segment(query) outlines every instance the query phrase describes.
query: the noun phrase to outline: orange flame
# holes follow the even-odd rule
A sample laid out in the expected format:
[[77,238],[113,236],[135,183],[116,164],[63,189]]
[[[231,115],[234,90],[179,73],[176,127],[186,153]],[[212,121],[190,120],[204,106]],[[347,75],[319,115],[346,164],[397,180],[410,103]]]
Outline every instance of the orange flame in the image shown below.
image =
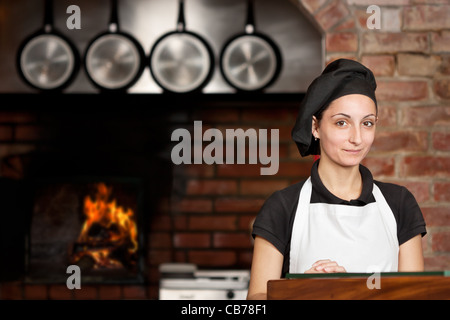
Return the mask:
[[[129,253],[132,254],[136,252],[138,248],[136,223],[133,220],[134,212],[130,209],[125,209],[117,204],[115,199],[109,201],[112,192],[112,188],[108,188],[104,183],[97,184],[97,192],[94,201],[90,196],[86,196],[84,200],[84,213],[86,218],[79,237],[78,242],[85,244],[92,244],[92,248],[87,248],[88,253],[86,252],[78,256],[80,257],[85,254],[89,254],[95,261],[97,266],[108,267],[116,267],[121,263],[108,257],[110,253],[116,246],[126,245]],[[99,239],[97,234],[92,235],[91,229],[95,224],[98,229],[102,229],[103,234]],[[101,244],[97,249],[95,245],[100,242]]]

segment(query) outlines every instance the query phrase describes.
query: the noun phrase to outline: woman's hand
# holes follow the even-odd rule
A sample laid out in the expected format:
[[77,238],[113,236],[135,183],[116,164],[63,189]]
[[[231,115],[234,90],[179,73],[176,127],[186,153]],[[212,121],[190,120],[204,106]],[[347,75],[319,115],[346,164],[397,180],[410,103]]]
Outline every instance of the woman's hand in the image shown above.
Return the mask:
[[346,271],[344,267],[338,265],[337,262],[329,260],[330,259],[326,259],[324,260],[320,260],[314,263],[310,269],[304,272],[307,273],[345,273]]

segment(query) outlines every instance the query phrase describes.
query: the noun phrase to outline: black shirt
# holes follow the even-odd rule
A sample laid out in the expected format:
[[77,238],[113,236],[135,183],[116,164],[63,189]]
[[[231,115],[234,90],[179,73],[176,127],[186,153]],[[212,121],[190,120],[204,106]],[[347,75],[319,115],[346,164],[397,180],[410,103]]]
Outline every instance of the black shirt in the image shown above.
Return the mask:
[[[426,233],[425,222],[418,204],[414,197],[405,187],[389,183],[383,183],[378,181],[374,181],[371,172],[365,167],[360,164],[360,171],[363,185],[361,194],[358,199],[347,201],[334,196],[323,184],[318,173],[318,160],[313,165],[311,171],[311,180],[312,186],[311,203],[317,203],[338,204],[354,206],[362,206],[376,201],[372,193],[374,183],[376,184],[385,198],[394,215],[397,226],[397,235],[399,246],[420,233],[423,237]],[[253,236],[261,236],[274,245],[284,255],[283,274],[288,273],[289,263],[290,241],[292,233],[292,228],[298,203],[300,192],[305,181],[300,182],[274,193],[267,199],[256,218],[253,227]]]

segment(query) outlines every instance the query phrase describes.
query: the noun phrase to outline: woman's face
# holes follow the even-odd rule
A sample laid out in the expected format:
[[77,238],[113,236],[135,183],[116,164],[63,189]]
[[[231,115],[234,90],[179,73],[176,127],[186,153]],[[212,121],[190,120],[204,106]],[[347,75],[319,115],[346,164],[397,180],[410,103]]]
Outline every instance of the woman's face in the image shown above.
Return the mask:
[[342,166],[346,167],[358,165],[362,161],[369,151],[374,140],[377,117],[376,106],[372,99],[364,95],[356,94],[341,97],[333,101],[329,106],[322,114],[322,118],[319,123],[315,117],[313,119],[313,135],[320,140],[321,157],[327,157],[332,161]]

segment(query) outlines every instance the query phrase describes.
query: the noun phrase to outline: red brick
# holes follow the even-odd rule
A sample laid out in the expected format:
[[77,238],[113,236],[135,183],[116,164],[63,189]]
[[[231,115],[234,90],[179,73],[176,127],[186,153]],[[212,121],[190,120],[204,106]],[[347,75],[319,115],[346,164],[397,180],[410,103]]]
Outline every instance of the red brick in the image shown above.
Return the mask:
[[152,215],[151,221],[150,224],[150,230],[153,231],[157,230],[158,231],[167,231],[171,230],[172,226],[172,221],[170,216],[161,214],[160,210],[158,215]]
[[450,79],[448,78],[444,78],[446,79],[438,79],[434,81],[433,89],[436,94],[440,99],[449,100],[450,100]]
[[260,176],[260,165],[240,164],[224,164],[220,165],[217,165],[217,176],[220,177],[255,177]]
[[175,252],[173,254],[173,258],[171,262],[184,263],[188,262],[187,253],[185,249],[180,249],[182,250],[175,250]]
[[377,126],[382,128],[386,127],[395,126],[397,125],[397,108],[396,106],[388,105],[379,105],[378,108],[378,119]]
[[4,282],[6,283],[0,283],[0,300],[19,300],[24,299],[23,293],[22,284],[18,283]]
[[321,7],[328,1],[326,0],[300,0],[300,1],[307,10],[308,12],[313,13],[319,9]]
[[425,181],[418,181],[398,180],[390,180],[384,182],[388,182],[400,185],[405,187],[412,193],[416,200],[419,204],[430,200],[430,183]]
[[251,237],[249,233],[215,233],[213,236],[213,246],[217,248],[251,248],[252,246]]
[[319,24],[325,31],[329,30],[344,18],[348,16],[350,13],[345,3],[339,0],[334,0],[329,4],[322,9],[315,15],[315,19]]
[[171,234],[168,232],[151,232],[148,237],[148,243],[150,248],[170,248],[172,247]]
[[13,130],[11,126],[5,125],[0,125],[0,141],[8,141],[12,140],[13,136]]
[[353,11],[352,17],[353,19],[356,23],[359,29],[367,30],[367,21],[370,16],[371,15],[366,12],[366,8],[362,9],[354,8]]
[[280,162],[279,166],[279,170],[277,174],[274,176],[279,177],[291,177],[289,178],[295,177],[302,178],[307,177],[309,176],[311,171],[312,163],[311,161],[301,161],[297,162],[293,161],[288,161],[290,162]]
[[173,224],[173,229],[176,230],[186,230],[188,226],[188,217],[184,215],[178,215],[173,217],[172,216]]
[[236,109],[226,108],[222,108],[218,109],[215,108],[211,109],[206,109],[196,110],[192,117],[195,119],[202,120],[203,124],[216,123],[236,123],[239,119],[239,111],[241,110]]
[[[280,125],[272,128],[274,129],[278,129],[279,131],[279,141],[289,142],[292,141],[291,130],[292,132],[292,123],[291,123],[287,125]],[[268,136],[270,139],[270,131],[268,131]],[[268,146],[268,152],[270,152],[270,146]],[[269,130],[272,129],[271,127]]]
[[31,123],[36,122],[37,119],[36,116],[31,113],[27,112],[2,111],[0,113],[0,123],[15,123],[13,124],[22,123]]
[[121,286],[117,285],[100,285],[99,288],[99,299],[104,300],[117,300],[122,299],[122,290]]
[[273,126],[274,124],[281,123],[290,123],[295,119],[292,114],[292,109],[298,110],[298,106],[293,108],[276,108],[278,109],[270,108],[260,108],[252,109],[254,108],[246,109],[242,110],[242,121],[246,123],[255,123],[259,126],[266,124]]
[[250,180],[245,180],[241,181],[240,190],[240,195],[256,195],[267,196],[278,190],[286,188],[289,184],[289,180],[273,180],[267,179],[265,180],[261,179],[259,180],[254,179]]
[[44,139],[48,138],[48,132],[42,127],[35,125],[18,125],[15,130],[15,139],[18,141],[35,141]]
[[[442,61],[442,57],[435,55],[413,54],[398,54],[397,58],[398,64],[398,71],[399,75],[420,76],[434,76],[439,69],[441,65]],[[410,66],[414,66],[413,68]]]
[[402,116],[401,125],[406,127],[415,126],[424,126],[428,127],[441,126],[450,126],[450,106],[426,106],[424,107],[407,107],[402,110]]
[[178,166],[182,169],[183,174],[189,177],[210,177],[214,176],[214,166],[205,164],[184,164],[186,165],[182,165]]
[[338,33],[328,33],[326,36],[326,48],[327,52],[354,52],[358,50],[358,37],[355,33],[349,32],[342,32]]
[[80,289],[73,290],[74,298],[74,299],[79,300],[97,300],[98,298],[98,287],[94,285],[84,285],[82,284]]
[[219,250],[208,250],[202,251],[198,250],[194,251],[190,251],[188,254],[188,259],[190,263],[197,264],[198,267],[230,267],[235,265],[237,261],[237,256],[235,251],[225,250]]
[[437,226],[448,227],[450,226],[450,206],[424,206],[426,207],[421,207],[427,227],[433,227]]
[[69,289],[68,289],[66,285],[50,285],[49,290],[49,299],[56,300],[68,300],[73,299],[73,290]]
[[405,187],[412,193],[416,200],[419,204],[430,200],[430,183],[428,182],[416,181],[401,181],[403,182],[399,182],[399,184],[404,186]]
[[366,55],[362,57],[361,62],[374,73],[375,76],[393,76],[395,71],[395,60],[394,56],[390,55]]
[[447,54],[450,50],[450,31],[446,30],[442,30],[441,32],[431,33],[431,42],[432,52],[437,53],[442,52]]
[[435,30],[450,29],[450,5],[441,5],[437,6],[425,5],[417,5],[405,7],[404,12],[403,30],[408,31],[422,31]]
[[243,230],[248,232],[250,234],[252,230],[254,221],[256,216],[254,215],[251,215],[247,216],[241,216],[239,217],[238,228],[239,230]]
[[147,269],[147,279],[148,283],[158,283],[161,277],[161,274],[159,268],[161,266],[157,265],[159,266],[152,266],[148,268]]
[[48,293],[48,289],[47,285],[25,285],[24,288],[24,298],[28,300],[46,300],[49,298]]
[[430,271],[437,271],[448,270],[450,265],[450,255],[440,255],[438,256],[424,257],[425,266],[425,270]]
[[216,212],[225,212],[248,213],[254,213],[258,212],[261,208],[265,200],[263,199],[252,199],[230,198],[223,198],[221,199],[216,199],[214,207]]
[[450,157],[436,156],[409,156],[404,158],[401,164],[401,176],[408,177],[418,176],[445,177],[450,177]]
[[394,132],[382,131],[378,131],[376,134],[375,140],[372,146],[371,151],[376,152],[388,152],[392,151],[396,152],[403,151],[426,151],[428,147],[428,132],[419,132],[415,131],[411,132],[400,131]]
[[449,202],[450,200],[450,182],[435,182],[434,187],[434,199],[437,201]]
[[208,199],[185,199],[178,201],[179,200],[174,200],[171,204],[171,206],[172,212],[176,212],[197,213],[210,213],[212,210],[212,201]]
[[429,241],[428,241],[430,237],[428,232],[421,240],[422,250],[424,254],[424,255],[429,254],[432,252],[430,246]]
[[336,26],[334,27],[333,31],[337,32],[354,30],[355,28],[355,19],[351,16],[349,16],[349,17],[341,22]]
[[428,98],[428,86],[427,82],[423,81],[378,81],[378,85],[376,93],[377,100],[382,101],[398,101],[421,100]]
[[450,75],[450,56],[441,56],[442,60],[441,68],[440,69],[440,73],[444,75]]
[[253,251],[251,250],[246,250],[248,251],[239,252],[238,254],[238,258],[239,268],[246,269],[250,269],[252,264]]
[[236,216],[219,216],[216,215],[212,216],[189,216],[188,226],[189,230],[235,230],[236,228]]
[[395,172],[395,161],[393,157],[371,157],[369,156],[364,159],[362,163],[365,166],[370,170],[374,177],[381,176],[393,176]]
[[401,6],[408,5],[410,4],[411,0],[376,0],[375,2],[372,0],[347,0],[350,5],[363,6],[369,6],[373,4],[375,4],[381,6]]
[[156,265],[160,265],[161,263],[165,263],[172,262],[173,257],[172,256],[172,251],[168,249],[150,249],[148,252],[148,259],[147,264],[151,266]]
[[148,299],[153,300],[158,300],[159,298],[159,284],[154,284],[156,285],[150,285],[147,290],[148,292]]
[[237,182],[232,180],[199,180],[189,180],[187,184],[186,193],[189,195],[231,195],[237,193]]
[[129,286],[127,285],[123,287],[123,298],[126,299],[147,299],[147,288],[144,286],[133,285]]
[[206,248],[210,247],[211,243],[210,236],[208,233],[176,233],[174,236],[174,246],[177,248]]
[[401,32],[395,33],[373,32],[365,32],[362,37],[362,49],[363,53],[370,54],[406,52],[428,52],[428,33],[413,33]]
[[450,253],[450,232],[446,231],[441,231],[439,232],[433,232],[432,237],[432,250],[435,252],[445,252]]
[[442,132],[434,132],[432,135],[432,142],[433,148],[434,150],[445,151],[450,151],[450,133]]
[[[291,144],[292,140],[291,140],[288,142],[284,143],[280,143],[278,147],[279,149],[279,160],[283,160],[289,158],[289,148]],[[266,166],[268,166],[267,164]]]

